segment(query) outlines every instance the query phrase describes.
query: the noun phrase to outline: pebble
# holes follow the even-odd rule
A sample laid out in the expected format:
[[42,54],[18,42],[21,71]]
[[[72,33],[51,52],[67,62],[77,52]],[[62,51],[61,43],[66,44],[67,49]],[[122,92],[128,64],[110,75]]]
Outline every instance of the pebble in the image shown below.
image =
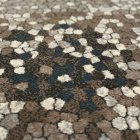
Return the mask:
[[135,17],[134,16],[130,14],[126,14],[125,17],[129,19],[134,19]]
[[74,133],[72,126],[72,123],[68,122],[64,120],[60,122],[59,121],[58,126],[60,130],[61,131],[66,134],[70,135]]
[[21,42],[14,40],[16,41],[12,41],[10,46],[14,48],[16,48],[20,46],[21,44]]
[[15,73],[20,74],[24,74],[25,72],[25,67],[17,67],[19,68],[15,68],[14,71]]
[[54,134],[60,131],[58,130],[56,125],[51,124],[47,123],[46,125],[45,123],[44,130],[44,136],[47,137],[50,135]]
[[88,73],[92,73],[95,69],[92,65],[88,64],[89,65],[85,65],[83,66],[85,71]]
[[119,130],[126,130],[128,127],[126,122],[124,118],[120,117],[118,117],[114,119],[113,118],[112,123],[113,127],[117,128]]
[[19,122],[18,115],[16,114],[9,114],[6,116],[5,117],[0,123],[0,125],[6,127],[4,128],[11,129],[15,127],[15,126],[19,124]]
[[54,70],[50,67],[46,65],[42,65],[40,68],[40,69],[39,73],[43,73],[49,75],[51,75],[53,71]]
[[33,35],[37,35],[39,31],[34,29],[32,29],[28,31],[28,33]]
[[107,43],[107,40],[105,39],[100,38],[98,39],[97,40],[98,43],[103,45]]
[[110,51],[106,50],[102,52],[102,55],[108,57],[113,57],[113,56]]
[[69,75],[65,74],[61,76],[58,76],[57,80],[63,83],[66,82],[67,82],[71,81],[71,77],[70,79]]
[[124,44],[116,44],[116,48],[121,51],[122,50],[126,50],[126,48]]
[[14,67],[19,67],[23,65],[24,63],[24,61],[20,59],[12,59],[11,61],[10,59],[10,64]]
[[41,102],[40,101],[41,106],[45,108],[47,110],[53,110],[54,108],[55,99],[50,97],[46,99]]
[[97,91],[97,95],[103,97],[107,96],[109,91],[108,88],[104,87],[100,87],[102,88],[99,88],[95,91]]
[[119,44],[119,40],[115,38],[116,39],[112,38],[114,39],[109,39],[108,42],[114,44]]
[[56,34],[54,37],[54,38],[58,43],[58,41],[62,41],[63,39],[63,35],[61,34]]
[[48,25],[44,25],[43,30],[51,30],[53,28],[54,24],[46,24]]
[[128,67],[133,70],[140,70],[140,63],[135,61],[130,61],[132,62],[128,62]]
[[128,68],[127,64],[122,62],[118,62],[120,63],[117,63],[118,68],[122,69],[122,70],[126,71]]
[[140,87],[136,86],[134,87],[133,88],[133,89],[135,93],[140,95]]
[[4,127],[0,126],[0,138],[1,140],[5,140],[6,139],[8,134],[8,129],[7,131]]
[[48,45],[50,46],[47,48],[52,48],[52,49],[57,47],[59,45],[54,41],[50,42]]
[[110,138],[108,138],[105,134],[101,134],[101,137],[100,135],[99,140],[110,140]]
[[95,63],[100,62],[100,59],[99,58],[95,56],[96,57],[93,57],[90,59],[92,64]]
[[71,52],[70,55],[71,55],[78,58],[82,57],[82,54],[78,52]]
[[112,107],[116,105],[117,104],[117,100],[111,96],[107,96],[103,99],[105,99],[107,106]]
[[134,117],[128,116],[126,119],[130,129],[132,130],[136,130],[140,129],[140,126],[138,120],[137,121],[136,117]]
[[62,51],[65,53],[70,53],[76,50],[75,49],[74,47],[69,47],[67,48],[66,48]]
[[0,113],[3,114],[9,114],[10,113],[9,108],[9,103],[7,102],[3,103],[0,103]]
[[12,101],[10,104],[10,108],[12,113],[17,113],[21,110],[22,110],[25,104],[25,102],[21,101]]
[[79,35],[80,35],[84,32],[81,30],[74,30],[73,33]]
[[124,105],[118,104],[112,109],[120,115],[120,116],[125,117],[127,112],[126,107]]
[[15,89],[16,88],[20,90],[25,91],[28,87],[28,83],[26,82],[22,82],[20,83],[15,85]]
[[105,75],[105,79],[114,79],[115,78],[113,74],[111,74],[111,72],[107,70],[101,72]]
[[4,72],[4,68],[0,69],[0,74],[1,76]]
[[140,116],[140,108],[139,108],[135,106],[131,106],[127,108],[128,110],[128,115],[133,116],[135,117]]
[[124,95],[131,98],[135,97],[137,95],[132,91],[134,90],[132,90],[125,86],[126,87],[122,87],[121,89]]
[[43,124],[39,122],[32,122],[34,123],[29,123],[27,128],[27,132],[30,133],[35,137],[41,137],[43,132],[42,131]]
[[44,36],[41,36],[39,35],[35,37],[35,41],[42,42],[44,38]]
[[62,100],[57,98],[55,104],[55,109],[59,111],[61,110],[65,103],[66,102]]

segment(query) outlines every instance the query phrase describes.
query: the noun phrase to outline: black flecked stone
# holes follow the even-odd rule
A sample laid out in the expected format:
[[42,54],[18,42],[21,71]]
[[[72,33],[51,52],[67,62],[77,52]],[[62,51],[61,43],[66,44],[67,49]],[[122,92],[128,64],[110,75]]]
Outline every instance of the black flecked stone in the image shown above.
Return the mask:
[[94,79],[94,76],[88,73],[85,73],[81,78],[80,83],[85,83]]
[[121,52],[121,56],[122,56],[125,62],[129,62],[135,60],[133,58],[132,51],[130,50],[122,50]]
[[3,39],[5,40],[12,41],[16,40],[17,41],[24,42],[25,41],[29,41],[34,39],[34,36],[24,31],[20,30],[13,30],[11,31],[12,33],[7,37]]
[[65,101],[68,102],[73,98],[73,93],[71,91],[67,90],[68,91],[61,91],[63,92],[59,94],[58,97],[59,98],[60,98]]
[[85,109],[90,112],[92,112],[96,111],[96,107],[91,100],[86,100],[88,101],[80,101],[80,107],[81,109]]
[[56,47],[55,50],[54,57],[58,57],[63,55],[63,49],[60,47]]
[[108,70],[108,67],[102,62],[96,62],[98,63],[94,63],[93,66],[95,69],[99,71]]
[[37,90],[38,92],[37,78],[38,77],[32,74],[22,74],[18,75],[20,74],[15,74],[15,73],[9,77],[12,82],[12,83],[17,84],[21,82],[28,82],[29,87],[28,87],[27,91],[28,91],[32,93],[36,92]]
[[86,88],[88,89],[84,89],[84,93],[85,92],[87,97],[90,98],[96,95],[96,90],[92,88]]
[[31,58],[32,56],[30,52],[25,53],[21,54],[20,55],[20,59],[25,60],[27,60]]
[[60,26],[59,24],[60,28],[65,29],[67,29],[71,26],[67,24],[60,24]]
[[115,79],[105,79],[102,84],[104,85],[102,86],[105,86],[110,89],[111,89],[124,86],[127,84],[127,80],[123,77],[115,77]]
[[84,57],[81,57],[78,61],[78,65],[82,66],[88,64],[92,63],[90,61],[90,60]]

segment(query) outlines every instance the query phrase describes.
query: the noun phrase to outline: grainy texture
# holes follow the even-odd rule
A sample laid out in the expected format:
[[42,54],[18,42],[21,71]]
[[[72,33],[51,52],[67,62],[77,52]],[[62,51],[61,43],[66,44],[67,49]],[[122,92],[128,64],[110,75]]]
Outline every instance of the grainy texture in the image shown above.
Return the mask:
[[140,0],[39,0],[0,0],[0,140],[140,140]]

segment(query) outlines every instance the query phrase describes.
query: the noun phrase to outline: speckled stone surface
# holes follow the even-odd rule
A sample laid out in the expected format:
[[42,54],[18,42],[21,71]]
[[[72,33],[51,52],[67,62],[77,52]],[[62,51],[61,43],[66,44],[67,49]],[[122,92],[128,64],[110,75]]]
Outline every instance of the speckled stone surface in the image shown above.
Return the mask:
[[140,140],[140,0],[48,0],[0,0],[0,140]]

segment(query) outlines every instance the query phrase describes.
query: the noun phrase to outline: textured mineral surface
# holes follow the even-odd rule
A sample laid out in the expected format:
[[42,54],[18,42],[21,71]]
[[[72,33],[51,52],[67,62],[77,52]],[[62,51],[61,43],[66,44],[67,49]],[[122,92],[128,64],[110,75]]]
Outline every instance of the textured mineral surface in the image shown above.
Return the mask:
[[140,140],[140,0],[0,0],[0,140]]

